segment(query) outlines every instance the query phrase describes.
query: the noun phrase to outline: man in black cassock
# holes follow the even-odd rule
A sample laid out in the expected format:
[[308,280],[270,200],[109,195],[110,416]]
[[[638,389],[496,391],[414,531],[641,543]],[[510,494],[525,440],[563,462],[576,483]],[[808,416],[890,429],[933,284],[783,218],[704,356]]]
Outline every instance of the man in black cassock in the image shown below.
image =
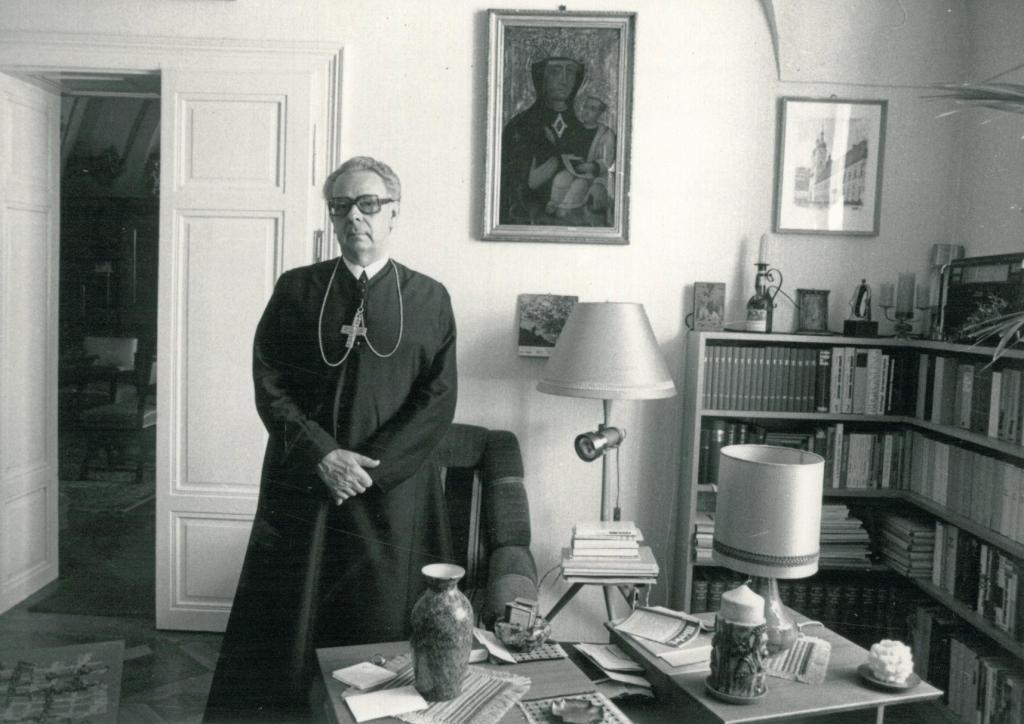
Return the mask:
[[344,163],[323,185],[343,257],[286,272],[280,277],[256,331],[253,364],[257,409],[269,433],[257,512],[206,710],[206,721],[300,721],[308,717],[308,694],[317,670],[315,648],[406,639],[410,612],[423,587],[419,568],[428,563],[452,559],[441,484],[432,466],[422,464],[452,422],[456,401],[455,326],[448,293],[441,284],[398,263],[390,258],[388,240],[400,209],[400,180],[386,164],[361,156]]

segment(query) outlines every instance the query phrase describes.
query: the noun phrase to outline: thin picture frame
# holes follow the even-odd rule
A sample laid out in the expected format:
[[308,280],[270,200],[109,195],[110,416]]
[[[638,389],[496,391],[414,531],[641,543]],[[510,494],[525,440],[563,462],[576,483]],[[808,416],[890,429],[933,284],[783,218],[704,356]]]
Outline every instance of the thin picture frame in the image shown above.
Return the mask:
[[532,294],[520,294],[517,299],[518,317],[518,352],[519,356],[542,357],[550,357],[558,338],[573,308],[578,302],[578,295]]
[[797,289],[798,327],[796,331],[799,334],[829,334],[829,298],[830,290],[814,289]]
[[488,88],[483,239],[489,241],[516,241],[603,244],[629,244],[629,199],[632,129],[634,56],[636,12],[592,12],[489,10]]
[[887,100],[820,99],[787,97],[780,99],[775,188],[774,231],[780,233],[860,236],[878,236],[880,228]]

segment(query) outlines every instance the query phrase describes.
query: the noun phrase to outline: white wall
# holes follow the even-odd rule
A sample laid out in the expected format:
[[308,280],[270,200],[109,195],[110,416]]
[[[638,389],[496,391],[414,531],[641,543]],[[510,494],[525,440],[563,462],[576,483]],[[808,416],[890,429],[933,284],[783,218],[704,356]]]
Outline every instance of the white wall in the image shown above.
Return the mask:
[[[931,35],[950,37],[947,19],[910,2],[905,53],[883,58],[852,52],[829,58],[848,85],[826,84],[827,74],[777,81],[768,27],[758,0],[593,0],[586,9],[638,12],[632,181],[632,243],[626,247],[480,242],[487,60],[486,3],[399,1],[366,3],[319,0],[152,0],[144,4],[129,0],[6,0],[0,8],[0,28],[63,32],[116,32],[338,42],[345,47],[346,78],[343,134],[346,154],[369,153],[391,162],[402,176],[406,197],[395,239],[397,258],[446,282],[453,296],[459,326],[460,420],[515,431],[523,444],[534,531],[534,550],[542,573],[556,565],[574,520],[595,516],[599,508],[600,468],[580,462],[572,451],[572,437],[601,420],[600,403],[543,395],[534,389],[544,361],[515,355],[515,299],[523,292],[578,294],[583,301],[625,300],[643,303],[678,383],[682,379],[683,319],[693,281],[726,281],[730,319],[738,319],[751,289],[756,240],[770,229],[777,97],[789,95],[889,99],[881,234],[876,238],[809,236],[775,237],[773,264],[784,271],[786,290],[807,287],[831,289],[832,328],[840,328],[849,295],[863,276],[876,285],[903,270],[923,270],[930,244],[946,240],[955,226],[956,124],[936,119],[935,103],[922,100],[923,88],[886,86],[910,54],[918,66],[960,67],[960,49],[927,41]],[[666,573],[672,569],[673,514],[678,475],[680,400],[616,403],[612,419],[630,431],[621,455],[623,512],[640,523]],[[564,638],[600,638],[603,606],[597,590],[586,590],[555,621],[555,635]],[[780,28],[790,56],[801,47],[800,33],[830,33],[829,3],[805,3],[806,13],[820,7],[818,21]],[[545,609],[566,589],[549,576],[541,597]],[[782,332],[795,326],[791,306],[782,301],[775,326]],[[537,3],[511,0],[501,6],[536,9]],[[668,575],[655,597],[668,599]]]
[[[962,132],[960,188],[955,236],[950,242],[964,245],[969,256],[1024,251],[1024,114],[984,109],[971,109],[955,115]],[[969,58],[968,80],[975,82],[993,81],[1024,84],[1024,60],[1020,40],[1024,35],[1024,10],[1018,0],[990,0],[971,4],[971,36],[973,41]]]

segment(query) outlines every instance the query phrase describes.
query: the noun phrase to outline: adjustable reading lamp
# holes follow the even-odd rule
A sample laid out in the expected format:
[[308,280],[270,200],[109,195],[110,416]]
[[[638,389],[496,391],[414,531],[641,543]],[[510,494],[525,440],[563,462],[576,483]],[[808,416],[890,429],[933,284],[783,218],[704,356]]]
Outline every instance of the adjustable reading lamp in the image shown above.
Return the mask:
[[754,577],[751,587],[764,598],[769,652],[775,653],[793,646],[799,633],[798,627],[783,608],[776,578],[795,579],[811,576],[818,571],[824,459],[815,453],[778,446],[745,444],[725,446],[721,449],[713,542],[714,563]]
[[606,453],[619,447],[627,435],[624,430],[609,425],[612,400],[621,399],[654,399],[675,396],[676,388],[664,362],[643,306],[637,303],[577,303],[569,315],[538,385],[538,390],[546,393],[574,397],[603,399],[604,420],[595,431],[580,434],[575,440],[575,449],[580,458],[589,462],[602,457],[601,521],[610,520],[609,460]]

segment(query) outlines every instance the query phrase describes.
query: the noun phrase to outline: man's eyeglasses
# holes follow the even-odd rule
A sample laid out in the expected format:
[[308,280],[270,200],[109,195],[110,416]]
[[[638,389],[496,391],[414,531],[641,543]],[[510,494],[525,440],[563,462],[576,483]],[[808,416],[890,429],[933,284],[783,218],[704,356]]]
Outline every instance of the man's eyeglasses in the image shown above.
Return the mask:
[[393,203],[396,199],[388,198],[381,198],[373,194],[365,194],[354,199],[347,197],[337,197],[328,199],[328,206],[331,215],[344,217],[348,215],[354,205],[357,207],[362,214],[375,214],[379,212],[383,204]]

